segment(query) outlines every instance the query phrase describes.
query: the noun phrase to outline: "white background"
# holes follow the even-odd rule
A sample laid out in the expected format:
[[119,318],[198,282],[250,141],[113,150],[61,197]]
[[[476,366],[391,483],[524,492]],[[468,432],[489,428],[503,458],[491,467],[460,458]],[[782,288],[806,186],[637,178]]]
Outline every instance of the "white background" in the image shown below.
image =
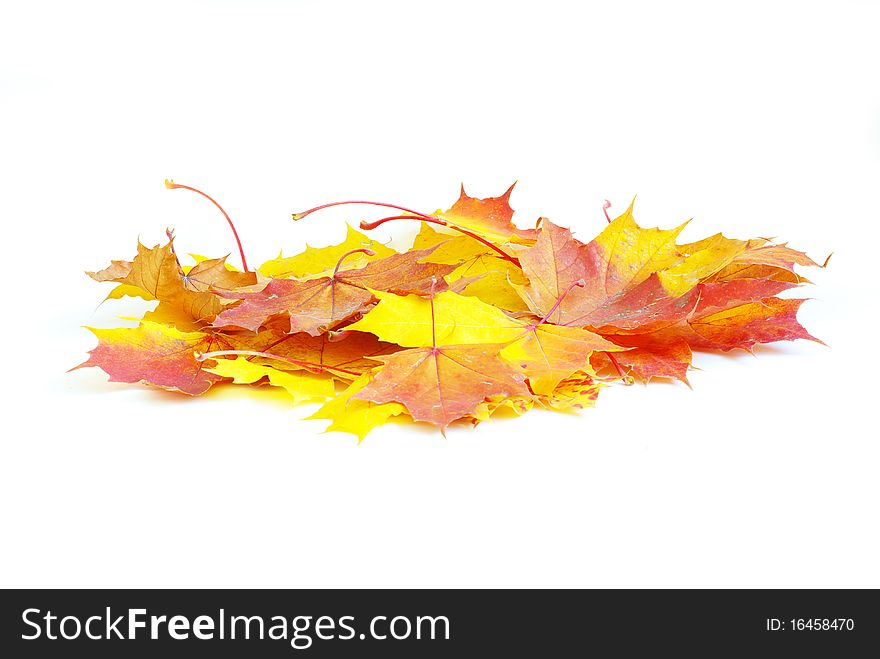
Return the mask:
[[[604,3],[370,2],[4,2],[0,30],[0,224],[3,275],[2,443],[0,447],[0,586],[334,587],[338,586],[879,587],[876,290],[880,157],[880,8],[876,2]],[[116,316],[144,310],[133,301],[98,304],[108,290],[81,273],[133,255],[137,238],[155,245],[173,225],[181,250],[237,257],[223,220],[203,198],[161,186],[166,176],[216,195],[236,221],[251,262],[342,239],[345,221],[379,216],[365,209],[332,210],[294,225],[288,213],[341,198],[375,198],[430,211],[453,203],[461,180],[475,196],[497,195],[518,178],[512,202],[524,227],[543,214],[588,240],[605,225],[600,206],[607,196],[620,212],[635,193],[640,223],[668,227],[692,216],[685,239],[722,231],[731,237],[775,236],[821,260],[834,250],[830,268],[815,272],[800,319],[832,348],[800,341],[736,356],[697,356],[692,389],[669,384],[606,388],[596,409],[573,415],[537,412],[448,434],[393,425],[375,432],[359,447],[349,435],[321,434],[324,422],[300,421],[312,408],[291,408],[272,393],[235,393],[192,400],[134,385],[109,384],[96,368],[65,375],[96,343],[82,325],[113,326]],[[392,224],[377,231],[384,241],[400,228]]]

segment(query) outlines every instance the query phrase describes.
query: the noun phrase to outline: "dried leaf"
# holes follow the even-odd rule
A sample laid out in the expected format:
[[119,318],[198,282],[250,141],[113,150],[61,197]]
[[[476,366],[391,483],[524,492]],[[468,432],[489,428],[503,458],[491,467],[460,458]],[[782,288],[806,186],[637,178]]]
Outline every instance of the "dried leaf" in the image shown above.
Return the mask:
[[99,340],[98,346],[90,352],[89,359],[72,370],[92,366],[101,367],[110,377],[110,381],[132,383],[143,382],[167,389],[193,395],[202,394],[223,377],[206,371],[206,365],[196,359],[196,354],[228,348],[228,344],[221,336],[200,332],[181,332],[175,328],[144,320],[137,328],[102,329],[88,328]]
[[[694,351],[750,350],[755,344],[794,339],[816,340],[796,319],[802,300],[776,297],[808,281],[795,268],[819,265],[806,254],[763,238],[736,240],[718,234],[682,245],[677,242],[685,224],[670,230],[642,228],[635,222],[632,205],[587,244],[576,239],[570,231],[542,218],[534,230],[516,227],[509,201],[513,186],[499,197],[472,198],[463,191],[452,208],[429,215],[386,203],[373,205],[398,214],[361,225],[368,230],[394,219],[422,223],[411,250],[398,252],[349,227],[344,242],[266,261],[255,274],[249,270],[239,241],[242,271],[220,259],[194,255],[195,265],[182,267],[174,250],[172,231],[167,245],[150,248],[140,245],[133,261],[117,260],[101,271],[87,273],[96,281],[117,283],[108,298],[130,296],[158,302],[136,328],[93,329],[99,344],[80,367],[99,366],[115,381],[140,382],[196,396],[220,381],[242,386],[268,384],[286,389],[295,403],[317,401],[324,403],[310,418],[330,420],[327,430],[352,433],[361,441],[370,431],[394,418],[432,423],[444,431],[456,421],[475,425],[502,413],[522,415],[536,405],[563,412],[594,406],[604,381],[672,379],[687,383]],[[293,215],[299,220],[326,206]]]
[[454,225],[471,231],[499,244],[514,242],[529,244],[535,240],[535,229],[519,229],[512,223],[513,211],[509,204],[509,199],[515,185],[514,182],[502,196],[482,199],[469,197],[462,184],[459,200],[449,209],[434,215]]
[[405,414],[406,410],[404,406],[399,403],[391,402],[380,404],[352,397],[361,392],[371,379],[371,374],[367,373],[354,380],[347,389],[332,400],[324,404],[321,408],[308,418],[319,420],[323,419],[332,421],[325,432],[333,431],[350,433],[356,435],[360,443],[370,431],[386,422],[389,418]]
[[304,252],[290,257],[280,257],[266,262],[258,268],[261,275],[273,278],[292,278],[305,279],[330,274],[341,257],[352,250],[361,249],[368,249],[375,253],[371,256],[362,252],[353,256],[348,267],[362,267],[370,261],[385,258],[392,255],[396,252],[347,225],[347,233],[345,241],[337,245],[319,248],[307,246]]
[[491,397],[529,397],[529,393],[523,382],[523,378],[498,357],[499,346],[481,345],[457,345],[403,350],[382,359],[384,365],[365,388],[354,397],[376,403],[397,402],[403,404],[413,419],[437,424],[443,431],[452,421],[474,414],[479,404]]
[[261,363],[255,363],[244,357],[238,357],[234,359],[218,359],[215,366],[204,369],[221,377],[231,379],[233,384],[254,384],[266,378],[271,385],[282,388],[293,397],[295,403],[309,402],[319,400],[323,401],[335,396],[335,388],[332,379],[304,372],[292,372],[276,369]]

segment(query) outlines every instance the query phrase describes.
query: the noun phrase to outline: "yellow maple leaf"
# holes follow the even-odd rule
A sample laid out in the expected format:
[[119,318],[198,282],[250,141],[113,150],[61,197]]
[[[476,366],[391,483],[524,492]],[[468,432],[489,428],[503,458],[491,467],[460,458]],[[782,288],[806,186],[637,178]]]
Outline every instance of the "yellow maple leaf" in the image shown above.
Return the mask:
[[492,252],[486,245],[468,236],[435,230],[428,223],[422,222],[419,233],[414,237],[413,249],[425,249],[436,247],[427,260],[434,263],[449,264],[462,264],[483,254]]
[[369,384],[372,377],[372,373],[365,373],[353,381],[346,389],[307,418],[315,420],[331,420],[332,422],[324,432],[344,432],[356,435],[360,443],[371,430],[387,422],[389,418],[406,413],[406,409],[402,404],[394,402],[378,404],[364,400],[351,398]]
[[375,253],[371,256],[361,253],[353,255],[346,261],[346,269],[353,269],[363,267],[369,261],[395,255],[395,250],[391,249],[347,225],[347,233],[345,241],[337,245],[317,248],[309,246],[301,253],[290,257],[280,257],[266,262],[257,269],[263,276],[277,278],[311,278],[320,276],[328,272],[332,272],[340,258],[346,253],[358,249],[369,249]]
[[694,287],[702,280],[718,272],[728,265],[746,249],[746,241],[728,239],[719,233],[697,242],[677,247],[683,256],[678,263],[657,273],[664,289],[674,296],[682,295]]
[[588,362],[592,353],[600,351],[606,352],[627,350],[585,329],[548,324],[528,324],[522,328],[520,337],[501,351],[501,357],[517,367],[528,377],[531,390],[538,395],[550,395],[560,382],[578,371],[593,372]]
[[234,359],[217,359],[215,367],[205,367],[205,371],[227,378],[231,378],[234,384],[252,384],[266,377],[271,385],[282,388],[293,397],[295,404],[319,400],[323,401],[335,396],[335,388],[332,378],[303,371],[291,371],[279,370],[261,363],[255,363],[244,357],[240,356]]
[[429,347],[439,344],[451,345],[508,343],[522,336],[522,325],[497,308],[487,304],[476,298],[464,296],[450,291],[444,291],[434,296],[433,314],[431,300],[415,295],[400,296],[380,291],[371,291],[379,300],[379,304],[362,318],[346,329],[372,333],[384,341],[392,342],[404,347]]
[[425,261],[434,263],[459,265],[460,266],[446,277],[451,284],[465,277],[475,280],[459,291],[463,295],[476,297],[486,302],[510,311],[527,311],[528,307],[514,286],[524,286],[529,282],[520,268],[479,242],[467,236],[449,234],[434,230],[425,222],[414,240],[413,249],[436,248]]
[[647,280],[651,274],[677,264],[681,259],[681,254],[676,245],[676,239],[687,223],[670,230],[655,228],[642,228],[636,222],[633,215],[634,201],[626,211],[610,223],[594,241],[597,247],[601,249],[604,262],[604,291],[606,295],[612,295]]

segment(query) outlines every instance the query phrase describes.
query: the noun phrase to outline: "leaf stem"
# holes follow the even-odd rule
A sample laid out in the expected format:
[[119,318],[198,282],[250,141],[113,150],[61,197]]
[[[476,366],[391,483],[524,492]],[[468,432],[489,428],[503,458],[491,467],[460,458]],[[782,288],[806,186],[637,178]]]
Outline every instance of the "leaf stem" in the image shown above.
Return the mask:
[[626,380],[626,374],[620,366],[620,362],[617,361],[617,357],[614,356],[614,353],[605,351],[605,356],[610,359],[612,365],[622,379]]
[[264,352],[247,350],[223,350],[196,354],[196,360],[201,361],[222,357],[231,356],[242,356],[259,357],[287,362],[294,365],[301,366],[307,369],[311,368],[323,371],[333,371],[348,374],[354,376],[358,376],[362,375],[361,373],[341,368],[304,361]]
[[402,211],[409,214],[388,217],[372,222],[361,221],[360,226],[362,230],[371,230],[388,221],[403,219],[416,219],[446,227],[452,229],[479,241],[497,252],[502,257],[520,268],[519,260],[509,254],[493,243],[467,230],[430,215],[401,206],[383,202],[356,200],[333,202],[315,207],[302,212],[292,214],[292,220],[298,221],[319,210],[342,205],[369,205],[390,208]]
[[431,313],[432,331],[432,347],[435,352],[437,350],[436,331],[436,325],[434,301],[437,281],[436,277],[432,277],[432,282],[429,297]]
[[174,229],[170,228],[166,228],[166,235],[168,238],[172,254],[174,257],[181,277],[184,277],[184,272],[176,251],[174,244],[174,237],[175,239]]
[[383,202],[365,201],[354,200],[346,201],[334,202],[318,206],[302,212],[292,214],[292,219],[296,221],[300,220],[312,213],[326,208],[344,205],[369,205],[390,208],[398,210],[425,218],[430,218],[431,216],[397,205]]
[[400,215],[387,217],[370,222],[362,221],[359,227],[364,230],[371,230],[376,228],[387,222],[397,220],[410,220],[421,221],[442,226],[449,228],[480,242],[493,250],[499,254],[501,258],[510,262],[518,267],[521,267],[519,260],[506,252],[502,249],[490,241],[478,235],[456,225],[434,217],[423,216]]
[[348,251],[341,255],[336,265],[332,278],[335,279],[341,266],[343,261],[349,256],[358,253],[363,253],[369,256],[375,256],[376,252],[370,249],[366,248],[359,248]]
[[605,215],[606,219],[608,223],[609,223],[613,222],[608,213],[608,209],[611,208],[612,205],[610,201],[606,199],[603,205],[603,211]]
[[170,179],[165,179],[165,185],[167,189],[185,189],[196,193],[204,197],[214,204],[219,209],[226,219],[232,231],[235,240],[237,244],[241,259],[244,272],[250,272],[248,267],[240,238],[234,225],[230,217],[217,201],[205,193],[193,187],[181,184],[176,184]]
[[574,287],[584,288],[586,284],[584,279],[580,279],[570,283],[565,290],[557,299],[551,308],[537,324],[544,324],[548,319],[559,307],[563,300]]

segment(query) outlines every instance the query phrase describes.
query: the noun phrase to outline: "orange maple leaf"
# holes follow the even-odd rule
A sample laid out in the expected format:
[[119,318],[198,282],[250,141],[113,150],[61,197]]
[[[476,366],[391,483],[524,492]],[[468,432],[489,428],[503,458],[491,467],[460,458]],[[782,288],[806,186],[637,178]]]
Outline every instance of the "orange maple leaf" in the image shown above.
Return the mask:
[[432,347],[406,349],[379,359],[383,364],[368,385],[353,397],[378,403],[400,402],[415,420],[437,424],[443,432],[451,422],[474,413],[479,405],[492,396],[530,398],[531,394],[523,382],[525,378],[498,356],[503,346],[499,344],[437,345],[433,290],[430,295]]

